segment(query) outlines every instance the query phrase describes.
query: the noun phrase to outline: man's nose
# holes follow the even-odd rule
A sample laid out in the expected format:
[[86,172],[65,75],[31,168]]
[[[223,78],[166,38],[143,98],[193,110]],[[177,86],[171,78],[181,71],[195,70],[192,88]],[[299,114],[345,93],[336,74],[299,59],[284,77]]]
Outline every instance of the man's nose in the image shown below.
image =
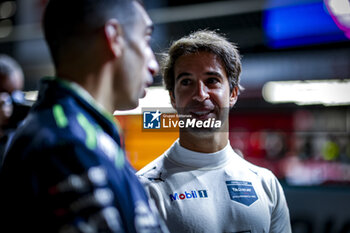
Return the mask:
[[206,85],[201,81],[198,81],[197,86],[196,84],[195,92],[193,96],[193,100],[195,100],[201,102],[209,98],[208,89]]
[[153,76],[157,75],[159,71],[159,67],[158,62],[157,62],[155,57],[153,53],[153,51],[150,58],[150,59],[148,63],[148,69],[149,71],[152,75]]

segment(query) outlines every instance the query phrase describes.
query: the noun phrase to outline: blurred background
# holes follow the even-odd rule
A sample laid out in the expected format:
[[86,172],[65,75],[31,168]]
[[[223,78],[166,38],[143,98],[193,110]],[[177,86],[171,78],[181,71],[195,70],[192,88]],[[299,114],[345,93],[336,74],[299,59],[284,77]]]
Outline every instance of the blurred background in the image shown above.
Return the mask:
[[[198,29],[216,29],[238,45],[242,55],[243,68],[241,83],[245,88],[236,105],[230,112],[230,140],[232,147],[253,163],[271,169],[280,180],[284,188],[291,213],[293,232],[300,233],[341,233],[350,232],[350,41],[350,0],[228,0],[224,1],[198,0],[144,0],[145,6],[155,24],[152,46],[156,53],[165,52],[170,42]],[[39,79],[44,76],[53,75],[53,67],[41,29],[42,12],[47,0],[17,0],[15,1],[0,1],[0,53],[5,53],[15,58],[23,68],[25,75],[25,89],[28,99],[34,99]],[[139,107],[138,111],[120,112],[116,116],[123,127],[129,159],[137,170],[164,152],[178,137],[178,132],[148,132],[142,129],[142,114]],[[141,107],[169,107],[169,99],[162,86],[161,77],[156,77],[154,84],[150,89],[146,98],[141,101]]]

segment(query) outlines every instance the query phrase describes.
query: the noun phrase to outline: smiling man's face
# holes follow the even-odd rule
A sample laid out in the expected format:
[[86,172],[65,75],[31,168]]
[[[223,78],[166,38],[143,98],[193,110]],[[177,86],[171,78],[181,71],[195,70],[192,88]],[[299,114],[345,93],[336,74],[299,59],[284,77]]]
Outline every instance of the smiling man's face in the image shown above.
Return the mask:
[[217,55],[207,52],[199,52],[192,54],[184,55],[177,59],[174,68],[175,86],[173,95],[171,97],[172,104],[179,114],[190,115],[199,120],[205,120],[211,118],[225,120],[228,115],[228,110],[233,106],[236,101],[236,93],[235,89],[231,94],[227,75],[221,60]]

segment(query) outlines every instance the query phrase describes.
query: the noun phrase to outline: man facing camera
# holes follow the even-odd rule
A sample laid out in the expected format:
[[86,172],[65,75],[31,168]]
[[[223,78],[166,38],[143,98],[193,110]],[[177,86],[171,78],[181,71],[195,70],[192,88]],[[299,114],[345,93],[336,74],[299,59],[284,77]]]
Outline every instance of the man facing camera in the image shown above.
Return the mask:
[[[180,128],[179,139],[162,155],[142,169],[138,173],[142,181],[146,186],[150,195],[154,199],[159,210],[168,225],[170,232],[209,232],[213,233],[232,232],[241,232],[260,233],[264,232],[285,233],[291,232],[289,213],[284,194],[282,188],[277,179],[269,170],[256,166],[246,161],[233,151],[229,142],[228,123],[229,111],[236,103],[239,91],[239,80],[241,69],[240,55],[236,47],[217,33],[210,31],[198,31],[180,39],[172,44],[164,60],[163,75],[166,87],[169,92],[172,106],[176,109],[180,117],[184,116],[184,121],[197,122]],[[212,128],[203,128],[206,121],[213,121],[219,124],[211,124]]]

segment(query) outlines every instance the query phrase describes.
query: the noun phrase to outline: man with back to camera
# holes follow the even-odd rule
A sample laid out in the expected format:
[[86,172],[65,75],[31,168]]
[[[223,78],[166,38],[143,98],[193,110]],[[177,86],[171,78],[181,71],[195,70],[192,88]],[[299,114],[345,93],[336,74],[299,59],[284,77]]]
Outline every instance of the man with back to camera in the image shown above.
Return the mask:
[[55,65],[56,77],[46,78],[41,81],[38,99],[25,121],[24,125],[19,128],[10,147],[0,175],[0,228],[0,232],[147,232],[162,232],[160,221],[149,204],[147,196],[130,165],[126,160],[121,141],[121,136],[111,113],[115,110],[130,109],[138,106],[138,99],[145,95],[145,87],[152,83],[152,77],[158,70],[158,65],[149,44],[152,31],[152,22],[139,1],[127,0],[50,0],[44,12],[44,33]]
[[[186,122],[186,117],[191,116],[190,121],[194,120],[203,124],[180,128],[178,140],[162,155],[142,169],[137,173],[141,181],[145,184],[150,195],[155,201],[160,213],[167,223],[170,232],[208,232],[212,233],[233,232],[241,232],[260,233],[264,232],[283,233],[291,232],[289,212],[283,191],[276,177],[267,169],[258,167],[246,161],[234,152],[229,143],[228,122],[229,111],[236,103],[239,90],[239,78],[241,70],[240,56],[236,46],[227,41],[224,37],[213,31],[197,31],[173,43],[165,57],[162,70],[166,88],[169,92],[171,103],[181,118]],[[204,122],[213,119],[220,124],[212,124],[213,128],[203,129]]]

